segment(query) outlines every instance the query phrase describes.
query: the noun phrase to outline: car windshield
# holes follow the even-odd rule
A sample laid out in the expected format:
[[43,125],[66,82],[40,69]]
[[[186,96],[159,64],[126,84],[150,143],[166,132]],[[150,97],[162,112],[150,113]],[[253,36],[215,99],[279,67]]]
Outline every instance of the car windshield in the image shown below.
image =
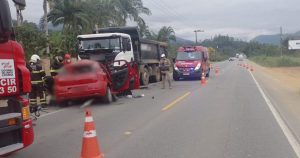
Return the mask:
[[81,40],[79,44],[79,49],[84,50],[90,50],[101,49],[105,49],[120,50],[120,39],[118,38],[99,38],[95,39],[89,39]]
[[75,66],[64,68],[63,67],[59,74],[62,75],[79,75],[88,73],[93,72],[96,70],[90,65],[78,65],[76,66]]
[[176,59],[179,60],[201,60],[202,58],[201,53],[199,52],[178,52],[177,55]]

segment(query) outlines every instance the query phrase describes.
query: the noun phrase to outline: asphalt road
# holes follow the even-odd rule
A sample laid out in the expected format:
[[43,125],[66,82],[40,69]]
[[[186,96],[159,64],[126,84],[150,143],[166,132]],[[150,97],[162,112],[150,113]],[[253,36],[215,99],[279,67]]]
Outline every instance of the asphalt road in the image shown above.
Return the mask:
[[[108,105],[98,103],[90,107],[92,111],[101,148],[106,158],[230,158],[244,158],[248,157],[259,158],[298,158],[281,127],[276,120],[248,70],[238,67],[236,62],[217,63],[221,69],[219,76],[212,75],[206,86],[201,86],[199,81],[181,81],[175,82],[172,90],[167,89],[161,90],[159,84],[153,84],[147,89],[138,90],[134,94],[146,94],[141,98],[122,98],[118,102]],[[10,156],[14,158],[72,158],[80,156],[83,129],[84,111],[75,105],[43,116],[36,121],[35,131],[36,137],[33,145]]]

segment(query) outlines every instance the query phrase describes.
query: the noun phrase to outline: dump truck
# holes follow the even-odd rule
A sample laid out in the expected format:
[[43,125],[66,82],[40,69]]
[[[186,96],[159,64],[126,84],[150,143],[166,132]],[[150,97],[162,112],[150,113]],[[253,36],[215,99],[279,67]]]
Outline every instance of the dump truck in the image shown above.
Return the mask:
[[[105,28],[97,30],[93,34],[87,35],[82,35],[78,36],[79,43],[79,58],[86,59],[92,59],[98,58],[95,56],[99,56],[99,53],[90,53],[87,51],[82,51],[81,47],[87,50],[90,49],[96,49],[101,50],[106,52],[105,59],[112,61],[121,60],[125,60],[128,62],[135,63],[137,66],[137,70],[139,78],[141,85],[147,86],[151,82],[157,82],[161,80],[161,75],[159,67],[159,62],[161,54],[168,54],[167,51],[168,44],[167,43],[144,39],[140,37],[137,27],[115,27],[113,28]],[[90,44],[94,44],[93,46]]]

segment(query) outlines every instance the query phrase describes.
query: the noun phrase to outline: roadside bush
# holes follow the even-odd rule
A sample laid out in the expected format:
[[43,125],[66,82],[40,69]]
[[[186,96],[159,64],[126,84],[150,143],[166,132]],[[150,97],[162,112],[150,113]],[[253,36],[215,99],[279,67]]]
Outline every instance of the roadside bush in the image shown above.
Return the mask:
[[300,66],[300,58],[298,57],[285,56],[279,57],[261,56],[254,56],[256,57],[252,57],[249,59],[263,66],[270,67],[293,67]]

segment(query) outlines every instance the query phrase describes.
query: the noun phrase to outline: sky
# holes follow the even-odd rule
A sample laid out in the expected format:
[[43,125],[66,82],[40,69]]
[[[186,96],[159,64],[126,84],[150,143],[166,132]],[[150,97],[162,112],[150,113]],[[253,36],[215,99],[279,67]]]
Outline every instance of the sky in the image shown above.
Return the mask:
[[[152,15],[143,17],[148,25],[152,30],[156,31],[163,26],[172,26],[175,30],[176,36],[191,40],[195,40],[195,35],[194,30],[200,29],[205,31],[198,34],[198,39],[201,40],[211,38],[216,35],[227,35],[244,40],[250,40],[259,35],[278,34],[281,25],[284,33],[291,33],[300,31],[300,22],[299,18],[300,8],[300,0],[219,0],[143,0],[145,6],[151,10]],[[27,5],[23,15],[24,19],[38,23],[41,16],[43,15],[42,0],[27,0]],[[16,18],[15,9],[11,1],[10,4],[13,18]],[[133,25],[135,24],[130,22],[129,25]]]

